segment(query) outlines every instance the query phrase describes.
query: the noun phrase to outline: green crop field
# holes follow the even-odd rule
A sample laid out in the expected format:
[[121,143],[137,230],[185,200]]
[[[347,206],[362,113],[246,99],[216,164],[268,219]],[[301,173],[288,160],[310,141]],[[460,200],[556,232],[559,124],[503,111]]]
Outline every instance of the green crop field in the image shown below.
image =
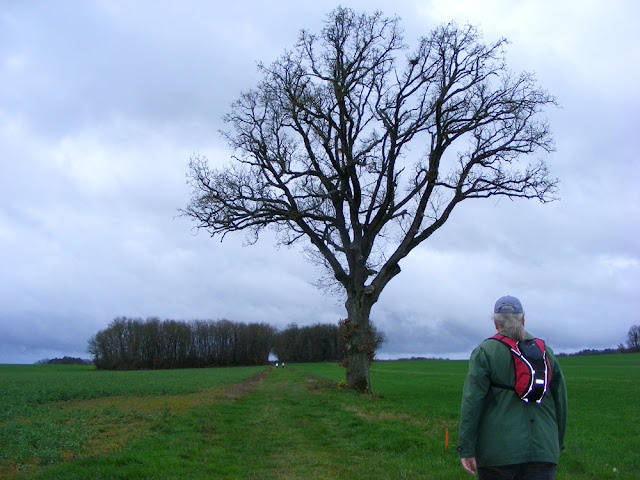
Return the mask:
[[[461,390],[468,363],[464,361],[374,362],[371,373],[374,395],[361,395],[338,388],[345,371],[334,364],[295,364],[285,368],[255,367],[158,371],[109,372],[81,366],[0,366],[0,478],[87,479],[444,479],[469,478],[460,467],[455,451]],[[560,358],[568,386],[570,407],[566,446],[558,470],[557,479],[640,479],[640,419],[638,412],[640,393],[640,354]],[[445,433],[448,428],[450,446],[445,449]]]

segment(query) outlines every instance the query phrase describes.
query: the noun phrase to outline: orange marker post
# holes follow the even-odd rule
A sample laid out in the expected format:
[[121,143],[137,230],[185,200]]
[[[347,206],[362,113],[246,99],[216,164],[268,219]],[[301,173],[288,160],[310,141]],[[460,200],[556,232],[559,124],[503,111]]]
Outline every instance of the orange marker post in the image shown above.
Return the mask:
[[446,428],[445,439],[445,443],[446,451],[448,452],[449,439],[448,428]]

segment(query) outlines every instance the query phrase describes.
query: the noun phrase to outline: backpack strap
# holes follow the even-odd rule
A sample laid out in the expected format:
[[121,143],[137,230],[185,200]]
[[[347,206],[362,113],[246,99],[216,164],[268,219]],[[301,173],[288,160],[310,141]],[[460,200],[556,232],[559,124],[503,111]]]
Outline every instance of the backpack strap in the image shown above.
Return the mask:
[[489,338],[490,339],[494,339],[499,341],[507,345],[511,348],[517,348],[518,341],[514,340],[507,336],[499,333],[498,333]]
[[[499,334],[494,335],[486,340],[496,340],[510,348],[511,352],[518,356],[522,355],[517,347],[518,342],[504,335],[497,333]],[[515,392],[515,385],[507,385],[491,381],[491,385],[503,389],[510,390]]]

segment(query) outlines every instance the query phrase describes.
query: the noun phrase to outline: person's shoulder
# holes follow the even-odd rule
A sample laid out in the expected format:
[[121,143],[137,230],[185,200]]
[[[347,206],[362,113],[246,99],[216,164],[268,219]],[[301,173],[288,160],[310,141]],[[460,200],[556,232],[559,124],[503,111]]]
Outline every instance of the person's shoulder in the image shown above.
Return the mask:
[[486,338],[483,342],[478,345],[478,348],[481,348],[486,351],[491,351],[493,350],[502,343],[499,339],[497,335],[493,335],[493,336]]
[[497,346],[499,348],[500,341],[492,337],[488,337],[482,342],[474,349],[470,358],[485,357],[492,355],[495,351]]
[[476,354],[481,351],[486,350],[487,347],[489,343],[489,342],[493,341],[489,338],[487,338],[477,345],[472,352],[472,356],[474,353]]

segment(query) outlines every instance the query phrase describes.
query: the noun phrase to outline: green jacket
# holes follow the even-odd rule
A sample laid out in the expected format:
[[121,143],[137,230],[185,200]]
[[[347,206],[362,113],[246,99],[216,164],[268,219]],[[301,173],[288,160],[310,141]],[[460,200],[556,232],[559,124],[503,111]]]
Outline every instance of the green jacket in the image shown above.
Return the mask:
[[557,464],[563,445],[567,415],[567,394],[563,373],[551,349],[546,345],[546,352],[550,363],[551,377],[547,393],[540,404],[534,402],[526,403],[519,398],[514,391],[492,386],[492,384],[515,385],[515,375],[512,354],[507,346],[496,340],[486,340],[473,351],[470,358],[468,373],[464,384],[457,450],[461,458],[475,457],[478,466],[496,466],[532,462],[551,462]]

